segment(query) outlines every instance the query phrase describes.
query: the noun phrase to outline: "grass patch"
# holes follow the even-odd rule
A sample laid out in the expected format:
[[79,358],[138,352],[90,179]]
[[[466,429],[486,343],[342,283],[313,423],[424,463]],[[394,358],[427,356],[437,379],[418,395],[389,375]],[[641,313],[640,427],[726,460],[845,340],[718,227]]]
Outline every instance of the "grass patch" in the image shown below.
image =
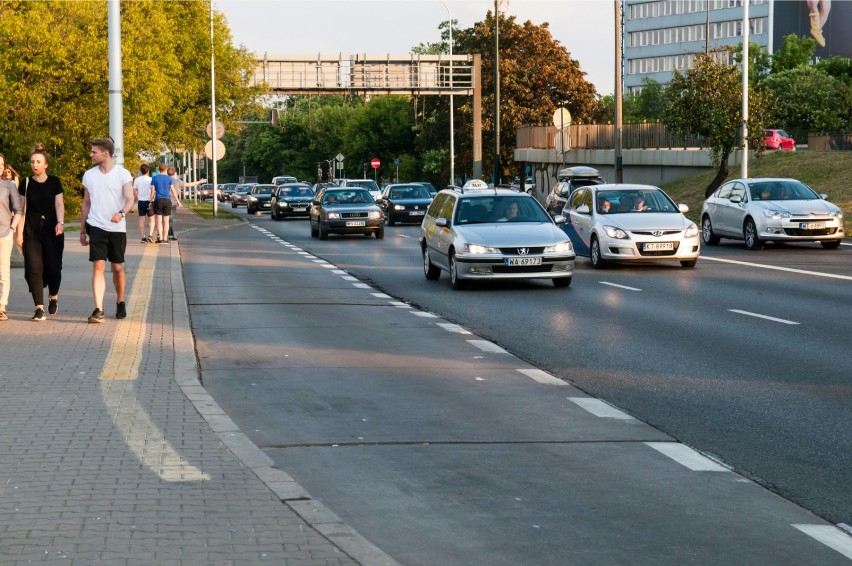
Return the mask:
[[[751,159],[748,164],[749,177],[788,177],[800,180],[808,185],[820,194],[824,193],[828,195],[828,200],[841,208],[844,212],[845,229],[848,234],[852,226],[852,151],[798,151],[766,153],[759,158]],[[698,224],[700,211],[704,200],[704,191],[717,172],[713,169],[701,174],[666,184],[662,187],[676,203],[686,203],[690,210],[686,215]],[[740,165],[730,167],[728,181],[740,176]]]
[[236,219],[242,221],[246,220],[242,217],[226,211],[220,202],[217,208],[218,216],[214,217],[213,202],[211,201],[198,201],[197,205],[192,201],[187,200],[182,202],[182,204],[206,220],[229,220]]

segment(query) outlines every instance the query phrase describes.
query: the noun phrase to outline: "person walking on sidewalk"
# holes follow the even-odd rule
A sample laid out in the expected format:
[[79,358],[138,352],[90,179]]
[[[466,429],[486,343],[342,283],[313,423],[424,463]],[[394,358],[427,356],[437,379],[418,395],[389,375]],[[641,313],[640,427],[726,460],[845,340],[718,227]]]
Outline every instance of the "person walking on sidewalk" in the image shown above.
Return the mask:
[[[140,167],[141,175],[134,179],[133,186],[134,197],[137,199],[137,209],[139,217],[139,229],[142,243],[153,243],[154,222],[150,199],[152,178],[148,175],[149,171],[149,166],[143,163]],[[146,220],[148,225],[146,230]]]
[[48,311],[52,316],[58,312],[58,294],[61,282],[62,261],[64,250],[64,207],[63,188],[59,177],[46,174],[50,159],[42,144],[38,144],[30,155],[30,164],[33,174],[22,182],[19,187],[24,213],[24,221],[17,225],[17,245],[22,248],[25,268],[25,277],[34,301],[35,311],[32,320],[38,322],[46,320],[44,308],[44,288],[48,287],[49,295]]
[[168,235],[172,204],[173,196],[177,207],[181,206],[179,198],[176,191],[175,181],[171,176],[167,175],[167,165],[163,163],[158,166],[159,173],[152,178],[151,190],[154,207],[154,215],[158,237],[158,243],[168,243]]
[[[2,179],[0,183],[0,321],[7,320],[6,308],[10,291],[11,279],[11,255],[15,241],[17,226],[22,217],[22,205],[16,184],[12,180]],[[0,153],[0,172],[6,169],[5,156]]]
[[[174,186],[178,195],[183,195],[185,190],[206,183],[207,179],[205,177],[194,182],[185,182],[181,177],[176,174],[176,168],[173,166],[168,166],[167,174],[174,180]],[[172,220],[167,231],[167,236],[169,240],[175,240],[174,231],[174,223]]]
[[114,143],[110,138],[99,138],[90,141],[90,155],[95,166],[84,173],[82,180],[84,191],[80,223],[86,228],[80,232],[80,245],[89,246],[89,259],[93,265],[92,285],[95,309],[88,319],[89,323],[104,323],[103,300],[106,286],[105,279],[106,260],[110,262],[113,282],[116,293],[116,319],[126,318],[125,285],[126,215],[132,208],[134,203],[132,175],[113,161]]

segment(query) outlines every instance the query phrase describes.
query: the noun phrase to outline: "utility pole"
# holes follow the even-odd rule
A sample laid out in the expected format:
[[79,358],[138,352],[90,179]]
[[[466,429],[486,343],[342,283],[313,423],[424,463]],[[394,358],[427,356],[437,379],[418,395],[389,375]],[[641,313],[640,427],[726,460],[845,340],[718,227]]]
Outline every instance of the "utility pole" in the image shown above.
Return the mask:
[[615,102],[614,131],[614,155],[615,183],[623,183],[622,139],[621,141],[622,125],[622,12],[622,4],[621,0],[615,0],[615,23],[616,27],[615,32],[615,90],[614,94]]
[[123,166],[124,162],[123,115],[123,100],[121,42],[120,7],[119,0],[108,0],[108,33],[109,113],[109,132],[114,144],[114,157],[116,164]]
[[500,142],[500,84],[499,61],[499,0],[495,0],[494,5],[495,30],[494,67],[495,108],[494,113],[495,135],[495,152],[494,175],[494,185],[497,186],[501,181]]

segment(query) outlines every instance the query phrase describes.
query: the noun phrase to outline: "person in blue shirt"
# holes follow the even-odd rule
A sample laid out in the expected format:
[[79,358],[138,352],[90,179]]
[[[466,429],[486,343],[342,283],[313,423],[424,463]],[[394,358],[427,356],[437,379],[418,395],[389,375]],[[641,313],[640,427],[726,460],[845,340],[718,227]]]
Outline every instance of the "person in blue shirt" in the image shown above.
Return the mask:
[[169,243],[167,235],[169,230],[169,226],[172,209],[172,198],[174,198],[176,207],[181,207],[174,179],[167,174],[167,165],[163,163],[158,166],[159,173],[152,178],[151,183],[151,199],[153,206],[155,224],[158,235],[158,243]]

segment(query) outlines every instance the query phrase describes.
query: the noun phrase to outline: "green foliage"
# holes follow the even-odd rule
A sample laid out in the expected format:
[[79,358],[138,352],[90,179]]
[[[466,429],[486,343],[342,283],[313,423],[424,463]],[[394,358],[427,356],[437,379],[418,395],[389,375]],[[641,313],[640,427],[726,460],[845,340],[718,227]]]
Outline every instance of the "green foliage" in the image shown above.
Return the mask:
[[764,83],[764,88],[775,99],[776,109],[775,116],[779,123],[798,140],[806,140],[808,132],[835,132],[844,125],[844,118],[848,119],[850,106],[847,98],[845,104],[839,103],[848,95],[849,87],[816,67],[807,65],[772,74]]
[[[772,57],[756,43],[749,41],[749,84],[753,87],[761,83],[764,79],[768,77],[772,70]],[[738,65],[742,65],[743,57],[743,43],[739,43],[733,50],[734,54],[734,60]]]
[[822,59],[815,65],[818,69],[846,84],[852,83],[852,58],[837,56],[834,56]]
[[775,73],[793,69],[802,66],[809,65],[813,58],[817,45],[815,39],[808,37],[799,37],[794,34],[790,34],[784,37],[783,43],[781,49],[776,51],[772,57],[772,71]]
[[[82,173],[90,166],[88,140],[109,135],[108,23],[106,2],[38,2],[12,1],[0,3],[0,60],[0,113],[8,125],[0,131],[0,149],[17,169],[26,174],[29,153],[36,141],[44,144],[53,157],[49,171],[63,179],[69,216],[79,211]],[[132,170],[139,166],[141,152],[157,155],[166,147],[203,148],[203,126],[210,121],[210,31],[208,3],[202,1],[168,2],[141,0],[121,3],[125,166]],[[226,125],[236,119],[244,108],[251,106],[258,91],[246,88],[241,76],[255,65],[249,53],[234,48],[224,20],[218,14],[215,19],[217,102]]]

